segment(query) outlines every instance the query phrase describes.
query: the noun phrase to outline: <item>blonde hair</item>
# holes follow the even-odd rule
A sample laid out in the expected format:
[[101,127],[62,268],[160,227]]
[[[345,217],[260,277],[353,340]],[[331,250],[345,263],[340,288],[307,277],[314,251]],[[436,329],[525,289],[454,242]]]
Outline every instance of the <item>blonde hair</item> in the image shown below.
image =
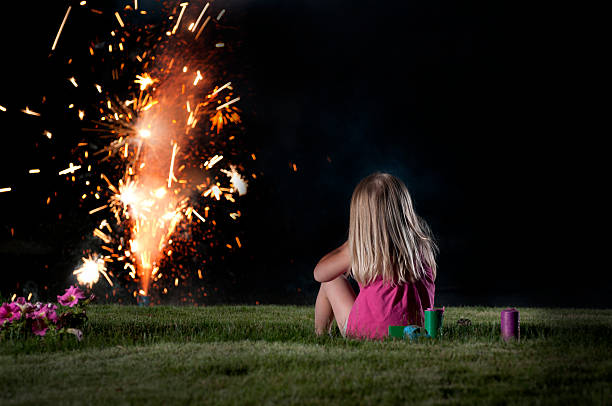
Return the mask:
[[384,282],[394,285],[414,282],[424,276],[427,268],[431,268],[435,280],[436,266],[435,256],[438,250],[429,227],[414,211],[411,197],[405,184],[399,179],[387,173],[375,173],[362,180],[355,189],[352,196],[350,209],[349,248],[351,259],[351,274],[361,285],[367,285],[381,275]]

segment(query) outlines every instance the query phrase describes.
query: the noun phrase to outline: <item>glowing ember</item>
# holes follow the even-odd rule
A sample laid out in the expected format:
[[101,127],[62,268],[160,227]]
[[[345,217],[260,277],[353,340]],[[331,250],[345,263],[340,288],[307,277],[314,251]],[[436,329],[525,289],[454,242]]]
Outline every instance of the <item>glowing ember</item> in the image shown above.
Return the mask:
[[113,285],[106,272],[104,261],[100,258],[94,258],[91,257],[87,258],[83,258],[83,265],[72,273],[77,276],[78,282],[83,285],[87,285],[90,287],[99,280],[100,273],[104,276],[110,285],[110,286],[114,286]]

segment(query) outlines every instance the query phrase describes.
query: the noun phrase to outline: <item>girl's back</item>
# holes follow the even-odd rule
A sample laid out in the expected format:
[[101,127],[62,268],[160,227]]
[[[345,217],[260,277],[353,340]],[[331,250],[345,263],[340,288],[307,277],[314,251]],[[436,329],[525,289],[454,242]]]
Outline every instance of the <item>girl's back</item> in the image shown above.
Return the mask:
[[[433,307],[437,267],[435,257],[437,250],[431,231],[425,221],[416,215],[409,192],[404,183],[390,174],[376,173],[365,178],[356,187],[351,198],[349,234],[347,242],[321,259],[314,270],[314,278],[322,284],[315,304],[315,330],[319,335],[327,331],[334,317],[343,334],[359,338],[381,338],[387,335],[389,325],[424,325],[424,308]],[[349,273],[358,282],[361,290],[357,297],[343,274]]]

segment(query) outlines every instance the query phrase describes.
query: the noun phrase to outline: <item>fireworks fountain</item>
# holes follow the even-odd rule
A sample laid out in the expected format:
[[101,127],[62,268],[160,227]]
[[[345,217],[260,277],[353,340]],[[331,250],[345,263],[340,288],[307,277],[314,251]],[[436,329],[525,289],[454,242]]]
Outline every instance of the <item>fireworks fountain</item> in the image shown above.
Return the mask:
[[[88,214],[95,217],[98,225],[92,232],[100,248],[86,251],[82,266],[74,271],[79,283],[90,287],[102,280],[109,284],[122,283],[146,304],[154,291],[164,294],[186,277],[184,268],[174,266],[176,257],[198,255],[193,244],[193,227],[201,227],[206,231],[199,233],[230,249],[242,247],[239,237],[233,235],[231,243],[216,238],[214,231],[225,221],[236,221],[241,214],[236,206],[240,197],[246,193],[248,183],[243,174],[246,170],[240,160],[242,156],[256,156],[240,149],[235,136],[240,134],[239,98],[231,81],[219,82],[214,61],[215,52],[226,44],[216,41],[208,50],[201,45],[207,29],[218,25],[226,10],[213,11],[212,3],[199,2],[163,3],[163,18],[159,24],[138,26],[138,18],[148,13],[135,2],[114,13],[114,24],[109,39],[92,43],[88,50],[91,58],[110,72],[111,82],[81,83],[77,75],[67,79],[70,85],[79,88],[94,87],[99,99],[95,106],[70,107],[86,125],[76,148],[75,161],[58,173],[75,183],[84,182],[86,190],[81,197],[82,204],[92,207]],[[53,53],[61,44],[62,32],[75,13],[69,6],[51,46]],[[93,14],[103,14],[82,0],[80,7],[89,7]],[[27,108],[26,114],[39,114]],[[198,277],[202,279],[202,271],[198,268]]]

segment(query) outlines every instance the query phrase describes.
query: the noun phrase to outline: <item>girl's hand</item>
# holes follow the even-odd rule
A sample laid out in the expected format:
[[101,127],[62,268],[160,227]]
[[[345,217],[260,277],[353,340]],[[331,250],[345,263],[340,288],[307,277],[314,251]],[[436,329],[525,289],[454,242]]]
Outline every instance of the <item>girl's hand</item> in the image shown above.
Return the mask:
[[350,271],[351,262],[348,247],[348,240],[344,244],[326,255],[320,260],[314,270],[314,279],[318,282],[327,282],[332,280],[344,273]]

